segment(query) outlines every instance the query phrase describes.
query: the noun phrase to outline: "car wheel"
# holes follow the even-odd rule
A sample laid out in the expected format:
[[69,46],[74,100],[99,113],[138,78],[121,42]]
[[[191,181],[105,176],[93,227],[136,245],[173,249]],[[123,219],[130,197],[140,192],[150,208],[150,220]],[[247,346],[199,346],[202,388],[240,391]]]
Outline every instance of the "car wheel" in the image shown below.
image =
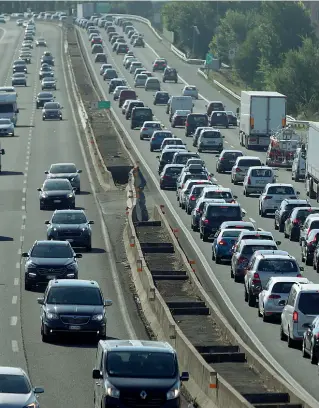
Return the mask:
[[311,364],[317,364],[318,362],[318,360],[314,351],[314,347],[312,344],[310,351],[310,358]]
[[244,287],[244,298],[245,302],[248,302],[248,295],[247,290],[245,284]]
[[287,234],[285,228],[284,231],[284,237],[287,238],[290,236]]
[[287,339],[288,347],[290,348],[294,348],[295,344],[295,342],[290,336],[290,330],[288,327],[288,334]]
[[89,245],[86,246],[87,253],[88,251],[89,253],[92,249],[92,245],[90,241]]
[[274,222],[274,229],[277,230],[279,229],[277,224],[275,219]]
[[307,352],[306,349],[305,345],[305,341],[303,338],[302,345],[302,355],[304,358],[308,358],[309,357]]
[[279,223],[279,228],[278,226],[279,232],[283,232],[284,230],[284,225],[281,223]]
[[256,298],[251,292],[251,290],[249,290],[248,295],[248,305],[251,307],[255,307],[256,305]]
[[308,267],[309,266],[311,265],[311,261],[309,256],[306,252],[305,263]]
[[287,335],[284,333],[283,328],[281,323],[280,330],[280,338],[282,341],[286,341],[287,339]]
[[25,290],[27,291],[31,291],[32,290],[32,286],[26,279],[25,282]]
[[12,132],[11,137],[14,137],[15,136],[14,132]]
[[266,316],[265,311],[264,309],[264,312],[262,316],[263,322],[269,322],[270,320],[269,316]]
[[46,332],[45,334],[45,330],[42,324],[41,329],[41,334],[42,342],[46,343],[50,341],[50,334],[49,336]]
[[207,242],[208,241],[208,237],[207,234],[203,233],[205,234],[202,234],[202,238],[203,242]]
[[221,264],[221,258],[217,256],[216,257],[215,261],[216,263],[217,264]]

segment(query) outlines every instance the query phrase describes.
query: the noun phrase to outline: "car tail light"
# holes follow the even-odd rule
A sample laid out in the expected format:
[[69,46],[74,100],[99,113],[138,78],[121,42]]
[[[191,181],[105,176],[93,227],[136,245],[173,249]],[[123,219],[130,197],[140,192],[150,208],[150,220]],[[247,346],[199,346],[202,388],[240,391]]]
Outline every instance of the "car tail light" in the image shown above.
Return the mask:
[[230,203],[236,203],[236,200],[234,198],[233,201],[232,199]]
[[196,210],[197,213],[200,213],[201,211],[198,207]]
[[258,273],[254,273],[252,281],[253,284],[261,284],[260,277]]
[[141,129],[143,130],[141,131],[144,131],[149,130],[145,127]]
[[195,201],[196,200],[196,196],[192,195],[191,197],[190,195],[190,201]]
[[300,225],[301,221],[300,219],[295,219],[293,222],[294,225]]
[[241,172],[241,169],[237,167],[236,170],[236,172]]
[[272,198],[272,196],[267,196],[263,199],[267,200]]
[[295,311],[293,313],[292,320],[293,318],[293,322],[297,323],[298,321],[298,313],[299,312]]
[[204,224],[208,225],[209,224],[209,220],[207,219],[205,219],[203,220]]
[[279,295],[271,295],[270,294],[269,299],[279,299],[282,297]]
[[181,189],[185,188],[184,187],[184,184],[182,184]]
[[161,177],[163,178],[161,179],[168,179],[171,177],[167,175],[165,175]]
[[249,176],[248,179],[247,184],[250,185],[251,184],[251,180]]
[[185,126],[188,127],[189,125],[188,121],[187,123],[186,121]]
[[226,159],[223,157],[219,159],[221,160],[221,161]]
[[243,257],[239,257],[238,262],[239,264],[246,263],[247,262],[247,258]]
[[221,246],[226,245],[228,244],[224,241],[222,240],[221,240],[220,242],[219,240],[219,245],[223,245]]
[[303,277],[302,274],[298,273],[300,274],[297,274],[298,279],[299,278],[302,278]]

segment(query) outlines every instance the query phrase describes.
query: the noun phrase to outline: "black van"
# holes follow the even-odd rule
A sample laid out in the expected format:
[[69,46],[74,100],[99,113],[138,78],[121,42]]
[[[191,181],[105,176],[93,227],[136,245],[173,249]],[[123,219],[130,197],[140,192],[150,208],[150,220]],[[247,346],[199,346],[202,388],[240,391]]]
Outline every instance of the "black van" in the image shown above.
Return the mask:
[[213,111],[210,118],[210,125],[211,127],[218,126],[222,126],[228,129],[229,127],[228,115],[227,114],[225,111]]
[[202,114],[192,113],[187,116],[185,124],[185,136],[191,136],[195,131],[198,127],[207,127],[208,125],[208,118],[207,114]]
[[168,68],[165,68],[163,76],[163,82],[165,83],[167,81],[172,81],[176,83],[177,83],[178,79],[178,77],[177,72],[175,68],[171,68],[167,67]]
[[145,121],[153,121],[153,113],[151,108],[145,107],[135,107],[132,109],[131,116],[131,129],[135,129],[141,127]]

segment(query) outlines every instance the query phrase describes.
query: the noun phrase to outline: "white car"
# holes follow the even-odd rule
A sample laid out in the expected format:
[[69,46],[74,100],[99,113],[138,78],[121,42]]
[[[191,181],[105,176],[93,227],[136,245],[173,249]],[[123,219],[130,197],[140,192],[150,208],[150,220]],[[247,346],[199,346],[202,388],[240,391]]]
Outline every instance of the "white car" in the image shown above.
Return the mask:
[[149,139],[151,138],[154,132],[155,131],[162,130],[162,127],[161,122],[157,121],[145,121],[142,126],[140,132],[140,140]]
[[11,121],[10,119],[4,118],[0,118],[0,136],[14,136],[14,125]]
[[131,55],[126,55],[125,57],[124,55],[123,62],[123,66],[126,66],[127,62],[130,61],[138,61],[136,57]]
[[126,114],[126,110],[127,110],[129,103],[133,100],[128,100],[130,99],[126,100],[125,100],[124,104],[122,106],[121,111],[122,109],[122,114],[126,115],[124,114]]
[[103,75],[106,70],[109,69],[113,69],[113,68],[112,64],[107,64],[105,63],[101,65],[100,70],[100,75]]
[[184,184],[183,189],[182,187],[179,191],[179,206],[184,209],[185,209],[186,200],[188,199],[191,190],[194,185],[211,185],[211,183],[209,180],[192,178],[187,180]]
[[274,213],[284,199],[296,199],[300,192],[296,192],[292,184],[276,183],[268,183],[259,198],[259,213],[263,218],[268,212]]
[[265,187],[269,183],[275,183],[276,179],[276,176],[272,167],[264,166],[254,166],[249,168],[247,173],[243,182],[244,191],[244,195],[248,197],[251,194],[262,193]]
[[47,44],[44,38],[39,38],[36,42],[36,47],[43,46],[41,47],[46,47],[47,45]]
[[114,91],[113,94],[113,98],[114,100],[118,100],[119,96],[121,91],[124,90],[129,89],[129,87],[127,86],[117,86]]
[[302,283],[309,283],[309,280],[306,278],[294,277],[276,277],[272,276],[268,281],[264,289],[259,293],[258,312],[259,317],[262,317],[265,322],[269,320],[274,317],[280,317],[281,314],[284,308],[283,301],[287,301],[292,285],[297,282]]
[[182,96],[190,96],[195,99],[198,99],[198,91],[196,87],[196,86],[189,85],[184,87],[182,92]]
[[145,88],[146,92],[148,90],[160,91],[161,89],[160,80],[159,82],[158,78],[150,77],[148,77],[145,83]]
[[134,87],[145,87],[146,82],[148,79],[147,75],[143,74],[138,74],[135,78]]

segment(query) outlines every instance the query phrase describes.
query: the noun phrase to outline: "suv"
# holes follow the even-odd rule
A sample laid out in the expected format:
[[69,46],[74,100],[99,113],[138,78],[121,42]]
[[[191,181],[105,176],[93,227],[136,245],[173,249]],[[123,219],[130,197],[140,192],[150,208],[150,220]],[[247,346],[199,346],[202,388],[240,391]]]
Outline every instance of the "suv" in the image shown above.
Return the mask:
[[143,107],[145,106],[143,101],[139,100],[133,100],[129,102],[127,108],[125,112],[125,117],[126,119],[130,119],[133,108],[138,107]]
[[176,83],[178,82],[178,77],[177,72],[175,68],[172,68],[166,67],[163,74],[163,82],[165,83],[167,81],[172,81]]
[[96,357],[96,364],[93,371],[94,387],[94,396],[95,406],[102,407],[138,407],[142,406],[149,407],[165,407],[176,408],[180,407],[181,382],[188,381],[190,375],[186,372],[179,373],[178,359],[176,352],[169,343],[165,342],[145,340],[108,340],[99,342]]
[[187,137],[192,135],[198,127],[207,127],[208,125],[208,117],[206,114],[192,113],[191,113],[187,115],[187,116],[185,124],[185,136]]
[[228,117],[227,113],[224,111],[214,111],[211,115],[209,125],[212,127],[220,126],[224,126],[227,130],[229,128],[229,124]]
[[47,284],[50,280],[58,278],[63,279],[78,279],[78,267],[77,258],[82,258],[82,254],[76,254],[68,241],[45,241],[35,241],[35,242],[29,252],[22,253],[22,257],[27,258],[25,265],[25,290],[30,290],[38,284]]
[[300,231],[300,235],[299,240],[300,245],[306,240],[309,234],[312,229],[319,229],[319,214],[317,213],[313,214],[310,214],[306,219]]
[[309,207],[310,205],[309,201],[307,200],[288,199],[284,199],[281,203],[279,208],[275,212],[274,224],[274,228],[280,232],[284,232],[284,224],[286,220],[289,216],[294,208],[299,207]]
[[224,136],[222,136],[219,130],[215,129],[203,129],[200,133],[197,143],[197,146],[198,152],[207,151],[216,151],[221,152],[223,149],[223,140]]
[[43,342],[49,342],[54,334],[65,333],[71,333],[92,334],[102,338],[106,338],[106,324],[105,307],[112,305],[112,300],[104,300],[103,295],[97,282],[88,280],[75,280],[67,279],[65,280],[51,280],[48,285],[43,298],[38,298],[38,302],[41,306],[41,334]]
[[216,155],[217,159],[216,166],[216,172],[219,173],[223,173],[227,171],[231,171],[238,157],[242,157],[243,156],[243,152],[239,150],[224,150],[218,155]]
[[265,217],[268,212],[275,213],[276,209],[280,207],[282,201],[286,199],[290,199],[295,200],[300,193],[295,191],[294,187],[290,184],[276,183],[270,183],[265,186],[263,193],[259,196],[259,213],[261,217]]
[[194,158],[200,159],[200,156],[196,153],[192,152],[178,151],[180,152],[176,152],[173,158],[172,163],[181,164],[186,164],[189,159]]
[[310,207],[310,205],[307,207],[298,207],[294,208],[286,220],[284,226],[284,234],[285,238],[289,238],[290,241],[299,241],[300,235],[300,231],[302,227],[304,222],[308,216],[308,215],[317,213],[319,215],[319,207]]
[[235,184],[235,185],[239,183],[239,182],[243,182],[250,167],[254,167],[258,166],[259,167],[263,165],[259,157],[255,156],[238,156],[231,170],[231,182]]
[[303,339],[304,333],[310,326],[315,318],[319,315],[319,284],[307,283],[295,283],[292,287],[287,301],[283,300],[282,303],[284,307],[281,317],[280,336],[282,341],[288,340],[288,347],[294,347],[296,342],[300,343]]
[[268,281],[272,277],[277,277],[281,276],[290,277],[302,277],[300,268],[295,258],[290,255],[266,254],[261,253],[257,250],[252,257],[246,269],[244,280],[244,284],[245,300],[250,307],[255,307],[259,294],[265,287]]
[[248,196],[253,193],[261,194],[263,192],[264,188],[268,183],[272,183],[276,182],[276,176],[274,173],[274,169],[270,167],[266,166],[254,166],[249,168],[247,173],[243,182],[244,194],[247,198]]

